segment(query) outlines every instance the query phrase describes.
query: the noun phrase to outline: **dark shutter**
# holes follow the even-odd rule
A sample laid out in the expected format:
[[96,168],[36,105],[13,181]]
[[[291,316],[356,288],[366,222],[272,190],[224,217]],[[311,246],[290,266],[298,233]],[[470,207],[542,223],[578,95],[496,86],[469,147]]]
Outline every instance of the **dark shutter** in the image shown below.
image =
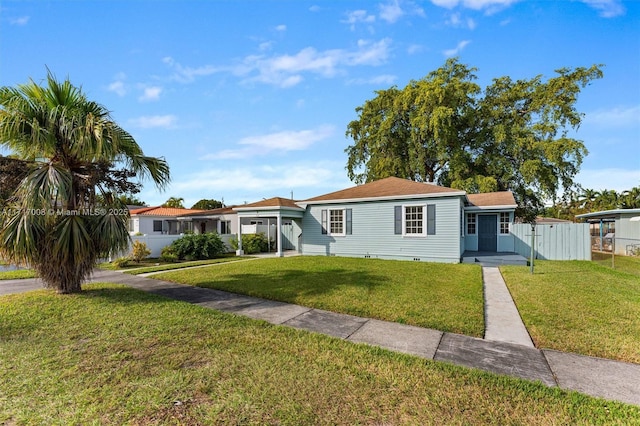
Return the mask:
[[345,210],[346,222],[346,235],[351,235],[352,233],[352,209],[347,209]]
[[427,235],[435,235],[436,233],[436,205],[434,204],[430,204],[428,205],[427,206]]
[[321,233],[323,234],[327,234],[328,224],[328,211],[325,209],[321,211]]
[[402,234],[402,206],[395,206],[394,209],[394,233],[397,234]]

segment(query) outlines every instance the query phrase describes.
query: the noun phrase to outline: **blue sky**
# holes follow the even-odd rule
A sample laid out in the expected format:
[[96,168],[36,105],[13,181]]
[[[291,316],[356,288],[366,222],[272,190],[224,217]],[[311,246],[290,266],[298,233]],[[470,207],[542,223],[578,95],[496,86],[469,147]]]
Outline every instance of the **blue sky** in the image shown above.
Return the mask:
[[187,208],[202,198],[224,199],[226,205],[250,202],[276,196],[304,199],[354,185],[347,179],[345,149],[352,141],[344,136],[347,124],[356,118],[355,108],[374,96],[374,90],[405,86],[412,79],[421,79],[452,56],[477,69],[478,83],[484,88],[494,78],[507,75],[513,78],[552,77],[556,68],[604,64],[604,77],[582,90],[577,108],[587,115],[574,137],[584,141],[589,153],[576,180],[586,188],[623,190],[640,185],[640,2],[615,0],[531,1],[504,0],[360,1],[46,1],[2,1],[0,8],[0,86],[44,80],[47,66],[59,79],[68,77],[94,100],[109,108],[114,119],[134,136],[147,155],[166,157],[172,170],[172,184],[162,193],[148,183],[138,197],[155,206],[172,196],[184,198]]

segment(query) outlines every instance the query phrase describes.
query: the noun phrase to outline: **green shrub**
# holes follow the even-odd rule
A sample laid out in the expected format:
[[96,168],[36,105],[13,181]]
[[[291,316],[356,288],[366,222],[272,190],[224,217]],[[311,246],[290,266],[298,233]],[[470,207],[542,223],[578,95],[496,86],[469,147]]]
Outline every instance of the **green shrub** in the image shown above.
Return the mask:
[[147,247],[146,243],[139,241],[134,241],[132,247],[131,256],[130,254],[131,259],[138,263],[139,263],[145,258],[151,254],[151,252]]
[[226,252],[225,248],[220,236],[216,233],[207,233],[203,234],[188,234],[172,242],[170,246],[178,259],[191,260],[201,260],[214,258]]
[[[242,235],[242,246],[244,253],[249,254],[263,252],[267,252],[269,249],[269,242],[263,232],[256,234],[246,234]],[[238,250],[238,243],[237,238],[233,238],[230,240],[230,244],[234,250]]]
[[169,263],[175,262],[179,259],[177,254],[171,245],[162,248],[160,257],[158,259],[162,262],[171,262]]
[[121,257],[112,261],[112,264],[119,268],[122,268],[128,266],[130,259],[126,257]]

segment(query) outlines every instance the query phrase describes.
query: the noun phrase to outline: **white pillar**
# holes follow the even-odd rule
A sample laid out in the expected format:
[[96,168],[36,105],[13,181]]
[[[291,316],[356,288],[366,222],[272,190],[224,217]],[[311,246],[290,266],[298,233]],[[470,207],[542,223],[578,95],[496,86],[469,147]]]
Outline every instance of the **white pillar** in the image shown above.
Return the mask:
[[238,217],[238,227],[237,231],[238,243],[238,248],[236,251],[236,255],[239,256],[245,255],[242,246],[242,228],[241,219],[242,218]]
[[282,244],[281,230],[282,226],[282,219],[280,211],[277,216],[277,228],[276,232],[277,242],[277,257],[283,257]]

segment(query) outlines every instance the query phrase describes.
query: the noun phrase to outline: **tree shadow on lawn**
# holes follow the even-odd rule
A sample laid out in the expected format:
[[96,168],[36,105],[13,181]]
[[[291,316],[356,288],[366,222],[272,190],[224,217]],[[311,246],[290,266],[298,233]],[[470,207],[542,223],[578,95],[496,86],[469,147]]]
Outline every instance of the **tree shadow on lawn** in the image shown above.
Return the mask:
[[330,294],[336,291],[353,293],[355,295],[368,295],[378,287],[389,284],[387,277],[370,273],[366,271],[355,271],[348,269],[335,268],[321,271],[307,271],[292,269],[261,273],[251,272],[225,275],[217,280],[192,280],[192,284],[198,287],[221,290],[269,299],[274,299],[284,301],[295,301],[298,296],[311,297]]

